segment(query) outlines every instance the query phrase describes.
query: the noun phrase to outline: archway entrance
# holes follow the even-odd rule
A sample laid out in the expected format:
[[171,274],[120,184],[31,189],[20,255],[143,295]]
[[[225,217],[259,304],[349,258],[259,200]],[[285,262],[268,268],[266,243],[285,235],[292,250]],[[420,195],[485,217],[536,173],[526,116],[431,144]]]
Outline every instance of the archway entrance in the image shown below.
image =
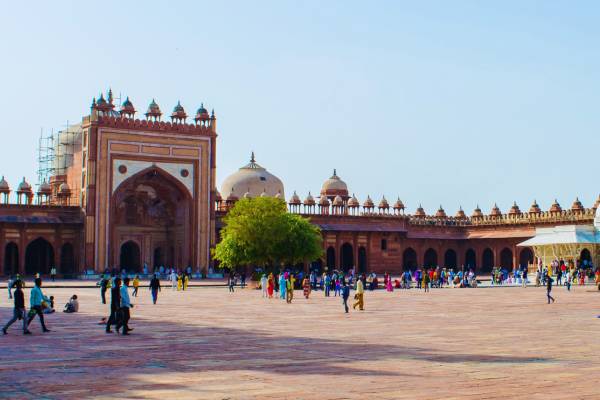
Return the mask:
[[457,256],[456,252],[452,249],[448,249],[445,253],[444,258],[444,267],[451,268],[456,268],[457,266]]
[[321,274],[323,271],[323,263],[321,259],[317,259],[319,260],[316,260],[311,263],[310,270],[315,272],[317,274]]
[[403,255],[403,269],[406,270],[415,270],[417,266],[417,255],[415,250],[411,248],[408,248],[404,250]]
[[366,251],[365,247],[361,246],[360,248],[359,246],[358,257],[358,273],[363,274],[367,273],[367,258]]
[[590,263],[592,260],[591,254],[589,250],[585,248],[581,251],[580,256],[580,262],[583,267],[587,267]]
[[436,267],[438,264],[437,253],[434,249],[430,248],[425,252],[424,256],[424,260],[423,265],[428,268]]
[[[172,176],[159,168],[153,167],[137,173],[120,184],[112,197],[111,207],[114,221],[110,228],[112,237],[112,243],[122,243],[134,237],[141,243],[147,244],[138,249],[139,254],[137,261],[133,259],[127,259],[127,264],[134,262],[136,266],[145,263],[180,268],[187,267],[193,258],[193,236],[197,235],[199,230],[193,228],[193,214],[191,196],[188,189],[180,182]],[[123,255],[122,249],[115,247],[111,252],[111,258],[115,264],[120,261]]]
[[487,248],[483,251],[482,256],[482,270],[487,272],[491,271],[494,266],[494,256],[493,251],[489,248]]
[[465,265],[466,269],[476,269],[477,265],[476,264],[476,254],[474,250],[472,249],[468,249],[465,254]]
[[512,251],[508,248],[505,248],[501,251],[500,256],[500,266],[504,269],[508,270],[508,271],[512,270],[514,265],[513,262],[513,255]]
[[61,247],[60,262],[60,272],[63,274],[71,274],[75,272],[75,265],[74,250],[72,244],[66,243]]
[[120,263],[119,265],[121,269],[125,269],[128,271],[133,271],[138,272],[140,269],[140,249],[137,243],[132,241],[128,241],[121,246],[120,253]]
[[335,269],[335,250],[334,248],[330,246],[327,250],[327,267],[329,271]]
[[164,265],[163,256],[163,252],[161,247],[157,247],[154,249],[153,260],[153,265],[155,269],[157,269]]
[[4,274],[8,275],[18,274],[19,256],[18,251],[18,247],[15,243],[11,242],[5,246],[4,261]]
[[352,245],[348,243],[344,243],[342,246],[341,251],[341,267],[343,271],[347,271],[353,267],[354,266],[354,262],[353,249]]
[[25,274],[32,275],[36,273],[45,274],[49,273],[50,268],[54,265],[54,251],[52,246],[49,242],[42,238],[38,238],[30,243],[26,248],[25,261]]
[[528,267],[529,265],[533,263],[534,258],[534,254],[530,248],[523,248],[520,254],[519,261],[519,266],[522,268]]

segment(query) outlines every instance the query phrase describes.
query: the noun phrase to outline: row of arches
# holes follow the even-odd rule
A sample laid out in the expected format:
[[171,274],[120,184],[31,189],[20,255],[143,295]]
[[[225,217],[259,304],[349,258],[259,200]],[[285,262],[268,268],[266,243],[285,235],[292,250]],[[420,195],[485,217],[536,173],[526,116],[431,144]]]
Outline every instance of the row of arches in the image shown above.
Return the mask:
[[[363,273],[367,272],[367,252],[365,246],[359,246],[358,249],[357,260],[355,260],[354,247],[349,243],[344,243],[341,247],[339,254],[340,255],[339,266],[342,270],[347,271],[352,268],[356,267],[359,273]],[[330,271],[331,270],[336,268],[336,252],[334,246],[328,246],[326,253],[326,265]]]
[[[25,274],[30,275],[37,273],[44,274],[48,274],[54,265],[60,274],[70,274],[75,272],[75,257],[74,248],[71,243],[65,243],[60,248],[60,259],[58,265],[56,264],[54,247],[46,240],[42,238],[37,238],[28,244],[25,249],[24,258]],[[20,257],[23,257],[18,245],[14,242],[10,242],[5,245],[4,251],[3,270],[5,275],[10,275],[19,273],[19,265]]]
[[[457,253],[454,249],[447,249],[444,253],[443,258],[438,258],[438,254],[436,250],[431,247],[424,252],[421,265],[418,265],[417,253],[414,249],[409,247],[403,251],[403,269],[414,269],[419,266],[430,267],[442,266],[452,268],[459,268]],[[466,249],[464,260],[464,267],[471,268],[483,271],[489,271],[496,266],[501,266],[508,269],[515,268],[512,249],[505,248],[500,251],[498,264],[495,259],[494,252],[491,248],[485,248],[482,253],[479,261],[474,249]],[[524,248],[520,253],[517,267],[522,266],[526,266],[532,263],[534,258],[532,250],[528,248]]]

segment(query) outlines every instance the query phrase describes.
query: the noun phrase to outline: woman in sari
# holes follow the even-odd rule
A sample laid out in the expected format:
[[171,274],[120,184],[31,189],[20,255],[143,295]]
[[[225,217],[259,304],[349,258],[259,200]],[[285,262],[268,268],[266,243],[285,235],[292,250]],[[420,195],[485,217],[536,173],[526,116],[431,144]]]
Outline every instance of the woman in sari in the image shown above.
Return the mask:
[[267,289],[268,293],[268,297],[271,298],[273,297],[274,287],[274,278],[272,272],[268,277]]
[[303,289],[303,293],[305,298],[308,299],[311,291],[310,279],[309,281],[308,277],[305,277],[302,282]]

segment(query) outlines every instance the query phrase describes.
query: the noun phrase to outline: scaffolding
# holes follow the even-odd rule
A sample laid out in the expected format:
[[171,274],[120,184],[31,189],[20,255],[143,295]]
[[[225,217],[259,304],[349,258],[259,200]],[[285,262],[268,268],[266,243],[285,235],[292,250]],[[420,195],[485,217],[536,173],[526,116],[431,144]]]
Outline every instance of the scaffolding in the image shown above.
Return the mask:
[[[65,128],[55,133],[53,129],[50,134],[45,134],[43,129],[41,130],[38,147],[37,191],[44,181],[49,183],[52,176],[58,177],[62,180],[66,179],[68,169],[74,166],[75,158],[75,154],[81,151],[81,143],[82,135],[81,124],[72,125],[67,121]],[[70,183],[71,198],[78,198],[81,188],[81,184],[77,178]]]
[[38,190],[43,181],[49,182],[50,176],[54,175],[55,151],[55,146],[54,133],[52,130],[50,134],[45,135],[42,127],[40,134],[38,145],[38,157],[37,184]]

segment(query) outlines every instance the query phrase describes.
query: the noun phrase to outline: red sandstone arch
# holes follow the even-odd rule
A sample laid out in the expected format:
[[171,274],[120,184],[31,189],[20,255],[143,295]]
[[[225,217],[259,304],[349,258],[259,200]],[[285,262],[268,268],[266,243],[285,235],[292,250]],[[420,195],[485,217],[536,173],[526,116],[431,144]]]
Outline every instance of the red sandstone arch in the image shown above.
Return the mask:
[[327,249],[326,254],[326,265],[329,271],[335,269],[335,263],[336,259],[335,250],[333,246],[329,246]]
[[406,270],[413,270],[417,268],[417,254],[415,250],[413,248],[409,247],[410,248],[405,249],[403,253],[403,269]]
[[42,237],[38,237],[37,239],[33,240],[27,245],[25,253],[25,274],[32,275],[37,273],[44,274],[48,274],[52,266],[54,266],[54,249],[50,242]]
[[4,273],[7,275],[13,275],[18,272],[19,260],[19,251],[18,246],[15,242],[10,242],[5,245],[4,258]]
[[470,248],[466,251],[465,256],[465,262],[464,264],[465,268],[470,269],[475,269],[477,268],[477,264],[476,251],[471,248]]
[[519,267],[523,268],[527,267],[534,262],[534,254],[533,252],[530,248],[526,247],[521,249],[519,257]]
[[128,241],[136,242],[140,250],[139,265],[147,264],[152,265],[156,249],[161,248],[164,266],[182,268],[190,264],[195,251],[193,247],[194,238],[199,232],[193,227],[194,215],[193,200],[187,188],[177,179],[157,166],[152,166],[133,175],[121,183],[114,192],[111,198],[111,223],[109,229],[111,237],[109,253],[113,265],[121,264],[121,246]]
[[508,248],[504,248],[500,253],[500,265],[503,269],[512,270],[514,265],[513,264],[513,251]]
[[430,248],[425,251],[423,261],[423,266],[430,268],[438,266],[438,257],[437,252],[432,248]]
[[61,248],[60,255],[60,262],[59,269],[62,274],[73,274],[75,271],[75,259],[74,248],[71,243],[64,243]]
[[491,248],[485,248],[482,253],[482,258],[481,256],[482,261],[481,265],[482,271],[488,272],[491,271],[494,266],[495,262],[494,258],[494,254]]
[[456,268],[457,266],[457,254],[455,250],[451,249],[447,249],[445,253],[444,254],[444,265],[442,266],[449,268]]

